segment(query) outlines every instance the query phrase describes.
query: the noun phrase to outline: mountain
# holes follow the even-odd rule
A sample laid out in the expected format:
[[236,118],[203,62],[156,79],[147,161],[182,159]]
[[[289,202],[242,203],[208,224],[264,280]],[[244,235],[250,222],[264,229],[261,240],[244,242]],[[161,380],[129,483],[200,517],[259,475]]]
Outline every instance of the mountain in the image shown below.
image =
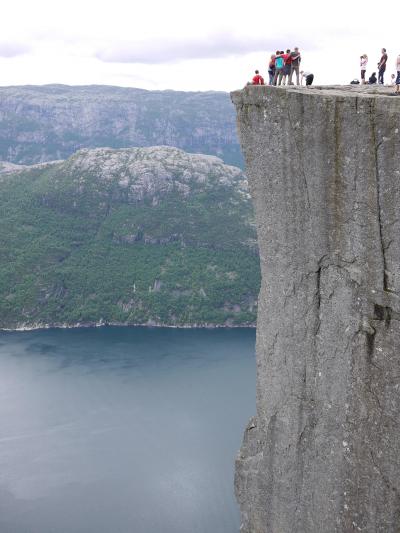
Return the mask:
[[242,158],[236,134],[235,114],[228,94],[220,92],[192,92],[154,91],[108,86],[81,86],[47,85],[34,86],[0,87],[0,160],[20,164],[31,164],[58,159],[65,159],[81,148],[91,148],[107,146],[117,148],[165,145],[178,147],[192,153],[201,153],[217,155],[227,163],[242,166]]
[[245,177],[239,168],[226,165],[215,156],[188,154],[178,148],[165,147],[81,150],[68,159],[29,168],[4,169],[0,174],[0,210],[3,216],[0,231],[0,327],[4,328],[103,323],[188,325],[247,325],[255,322],[260,275],[252,207]]

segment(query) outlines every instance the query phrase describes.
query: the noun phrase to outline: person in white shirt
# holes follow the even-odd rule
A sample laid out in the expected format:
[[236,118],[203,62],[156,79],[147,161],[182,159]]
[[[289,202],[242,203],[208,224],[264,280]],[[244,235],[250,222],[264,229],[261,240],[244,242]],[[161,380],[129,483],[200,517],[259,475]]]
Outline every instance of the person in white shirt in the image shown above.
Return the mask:
[[365,80],[366,69],[368,61],[368,58],[367,54],[364,54],[360,56],[360,60],[361,78],[361,84],[365,84],[366,83]]
[[397,75],[395,82],[396,87],[395,92],[396,95],[400,95],[400,53],[397,57],[396,63],[396,67]]
[[314,78],[314,75],[310,72],[306,71],[302,71],[300,72],[301,76],[301,85],[303,85],[303,78],[305,81],[305,85],[307,86],[311,86],[313,82]]

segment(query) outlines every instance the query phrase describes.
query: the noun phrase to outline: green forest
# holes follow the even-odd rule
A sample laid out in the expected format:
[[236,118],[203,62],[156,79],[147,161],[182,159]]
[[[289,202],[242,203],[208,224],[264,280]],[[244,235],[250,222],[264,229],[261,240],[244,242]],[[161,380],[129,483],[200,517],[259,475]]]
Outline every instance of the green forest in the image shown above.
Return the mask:
[[104,323],[184,325],[251,325],[255,323],[260,276],[252,207],[242,170],[224,164],[215,157],[187,154],[179,149],[162,147],[158,149],[84,150],[72,156],[69,160],[44,167],[34,167],[12,173],[0,174],[0,209],[2,222],[0,226],[0,327],[5,328]]

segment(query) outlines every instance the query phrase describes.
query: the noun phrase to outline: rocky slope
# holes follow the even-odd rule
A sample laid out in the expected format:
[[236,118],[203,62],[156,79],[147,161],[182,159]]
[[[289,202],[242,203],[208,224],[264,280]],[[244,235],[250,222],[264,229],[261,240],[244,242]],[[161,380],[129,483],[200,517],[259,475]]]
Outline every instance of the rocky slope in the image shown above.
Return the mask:
[[7,168],[0,178],[0,210],[3,216],[0,231],[0,327],[7,328],[48,324],[61,325],[104,323],[187,325],[241,325],[255,323],[259,270],[251,202],[245,177],[239,168],[228,166],[214,156],[189,154],[172,147],[81,150],[65,161],[25,168]]
[[257,332],[257,413],[247,427],[243,446],[237,460],[236,491],[242,514],[242,532],[247,533],[347,533],[354,531],[369,533],[398,533],[400,525],[400,297],[400,98],[392,98],[392,89],[362,87],[356,88],[289,88],[250,87],[233,94],[252,195],[255,203],[262,273]]
[[3,174],[18,173],[27,170],[31,170],[35,168],[41,168],[43,169],[49,166],[54,165],[62,161],[51,161],[40,163],[33,165],[20,165],[4,161],[0,161],[0,175]]
[[215,154],[230,164],[241,165],[242,159],[236,135],[234,110],[226,93],[211,92],[197,93],[166,91],[148,91],[136,89],[106,86],[78,86],[49,85],[41,86],[0,87],[0,160],[21,164],[29,164],[66,158],[79,149],[109,146],[114,148],[165,145],[175,146],[193,153]]

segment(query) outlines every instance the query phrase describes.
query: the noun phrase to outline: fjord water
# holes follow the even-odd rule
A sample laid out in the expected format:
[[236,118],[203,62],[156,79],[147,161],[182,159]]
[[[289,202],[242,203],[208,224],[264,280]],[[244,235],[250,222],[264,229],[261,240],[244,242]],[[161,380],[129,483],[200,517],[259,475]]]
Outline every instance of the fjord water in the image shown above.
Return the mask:
[[0,333],[0,532],[6,533],[235,533],[240,525],[233,493],[234,459],[241,442],[243,429],[249,416],[255,412],[254,330],[190,330],[127,328],[85,329]]

